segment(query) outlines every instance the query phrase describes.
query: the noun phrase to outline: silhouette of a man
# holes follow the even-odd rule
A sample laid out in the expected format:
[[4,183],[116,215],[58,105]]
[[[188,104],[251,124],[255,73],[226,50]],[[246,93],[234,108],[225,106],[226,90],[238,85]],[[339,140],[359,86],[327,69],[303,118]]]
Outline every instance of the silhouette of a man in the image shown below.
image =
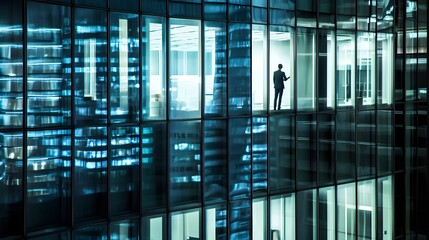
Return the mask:
[[[274,105],[274,110],[276,110],[276,106],[279,111],[281,107],[281,103],[284,87],[284,81],[286,81],[291,77],[286,77],[285,73],[282,71],[281,70],[283,66],[281,65],[283,64],[278,64],[278,70],[274,72],[273,79],[275,92]],[[277,99],[278,101],[278,108],[277,105]]]

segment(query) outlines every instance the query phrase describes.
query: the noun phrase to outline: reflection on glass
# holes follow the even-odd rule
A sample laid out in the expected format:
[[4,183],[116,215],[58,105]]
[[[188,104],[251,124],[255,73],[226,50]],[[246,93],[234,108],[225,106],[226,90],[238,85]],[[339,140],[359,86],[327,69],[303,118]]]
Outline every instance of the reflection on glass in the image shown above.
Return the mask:
[[335,1],[329,0],[319,0],[319,10],[318,21],[319,27],[330,28],[336,27],[335,26],[335,10],[336,6]]
[[267,203],[266,198],[260,198],[258,199],[253,199],[252,204],[252,240],[266,240],[267,238],[267,228],[266,224],[267,212]]
[[336,1],[337,13],[337,18],[336,16],[337,22],[337,26],[338,28],[347,29],[355,29],[356,27],[356,18],[355,14],[356,8],[356,1],[360,1],[358,0],[338,0]]
[[375,112],[372,110],[368,111],[361,111],[356,113],[357,119],[356,140],[357,138],[357,159],[358,167],[357,169],[359,177],[364,176],[371,176],[375,175],[376,169],[375,170],[376,158],[376,129]]
[[357,0],[357,26],[358,30],[371,31],[375,31],[376,29],[376,7],[377,1],[376,1]]
[[377,113],[377,149],[378,173],[379,175],[392,173],[393,165],[394,160],[393,155],[393,145],[394,147],[393,138],[393,131],[394,127],[393,122],[393,116],[392,111],[386,111],[378,110]]
[[351,183],[349,184],[339,185],[337,189],[337,238],[339,239],[350,240],[355,239],[356,235],[355,236],[356,228],[356,202],[355,183]]
[[166,228],[166,219],[164,215],[161,215],[157,216],[153,216],[143,217],[141,221],[141,235],[143,240],[149,239],[150,240],[154,239],[159,240],[165,240],[166,238],[165,230]]
[[200,21],[194,20],[188,20],[170,19],[170,46],[169,51],[170,61],[169,78],[170,82],[169,87],[170,105],[170,118],[197,118],[201,116],[201,51],[200,47],[201,43],[200,38]]
[[206,208],[205,215],[205,239],[208,240],[226,240],[227,238],[227,232],[226,228],[227,222],[227,210],[226,205],[218,205],[220,206],[208,207]]
[[297,0],[297,26],[302,27],[310,27],[315,28],[317,23],[316,19],[317,13],[316,14],[317,8],[317,1],[301,0]]
[[89,240],[87,239],[96,240],[106,240],[108,239],[107,232],[107,225],[105,224],[101,224],[93,226],[77,229],[75,230],[73,239],[76,240]]
[[290,77],[291,78],[284,83],[285,87],[282,98],[281,109],[293,109],[293,92],[295,76],[294,69],[295,65],[294,56],[294,34],[293,29],[286,27],[275,26],[271,26],[270,31],[270,86],[269,90],[270,92],[270,109],[274,109],[274,97],[275,93],[274,89],[273,74],[278,68],[278,63],[283,65],[282,71],[285,72],[286,77]]
[[110,204],[112,214],[117,214],[123,212],[134,211],[138,209],[139,163],[139,127],[112,127],[111,134],[110,164]]
[[252,0],[252,21],[255,22],[261,22],[266,23],[267,21],[267,5],[268,0]]
[[316,74],[316,34],[315,30],[309,29],[299,28],[297,31],[297,37],[296,41],[297,45],[297,79],[299,79],[297,82],[297,108],[300,110],[315,110],[316,106]]
[[320,110],[333,109],[335,108],[335,48],[335,35],[334,31],[326,30],[319,30],[318,35],[318,66],[317,70],[318,74],[318,88],[319,108]]
[[318,208],[319,224],[319,240],[330,240],[335,239],[335,187],[327,187],[319,189],[319,201],[318,205],[319,209]]
[[75,171],[74,175],[75,179],[74,192],[74,213],[77,221],[91,218],[104,217],[107,212],[107,127],[87,127],[85,128],[77,128],[75,131],[75,158],[74,162],[75,166]]
[[69,124],[71,115],[71,104],[70,100],[71,88],[70,61],[71,63],[70,40],[70,26],[71,22],[70,15],[70,9],[65,7],[30,2],[28,3],[27,56],[28,60],[27,71],[28,76],[27,85],[28,100],[27,101],[27,122],[28,126],[41,126],[65,124]]
[[165,123],[156,123],[152,124],[147,124],[142,127],[141,147],[142,155],[141,163],[142,169],[141,184],[142,190],[141,188],[142,210],[152,210],[155,208],[161,208],[166,207],[166,202],[167,182],[166,178],[167,174],[166,168],[167,162],[167,132]]
[[357,226],[358,240],[376,240],[376,207],[375,180],[367,180],[369,181],[358,182],[358,205],[357,212],[358,222]]
[[377,186],[377,239],[393,239],[393,221],[394,217],[393,212],[393,197],[392,176],[382,178],[378,179]]
[[227,102],[226,103],[227,66],[227,54],[226,43],[227,39],[226,32],[226,24],[214,22],[205,22],[204,29],[204,79],[204,99],[205,107],[204,111],[205,115],[216,116],[226,116],[226,108]]
[[254,117],[252,125],[252,186],[253,196],[257,195],[257,191],[260,194],[265,195],[267,190],[267,143],[267,118],[259,117]]
[[75,39],[74,43],[75,67],[75,102],[76,124],[103,123],[107,121],[107,86],[106,82],[107,48],[107,31],[106,12],[89,9],[80,9],[78,7],[75,11]]
[[[393,28],[394,14],[394,0],[377,0],[377,30],[381,31],[379,30],[391,29]],[[397,21],[401,21],[400,19]]]
[[297,234],[297,239],[302,239],[317,240],[317,201],[316,196],[317,192],[316,188],[311,190],[309,190],[297,193],[296,206],[297,212],[296,216]]
[[251,162],[251,123],[249,118],[234,118],[229,120],[229,132],[228,140],[229,152],[228,156],[229,182],[229,195],[231,200],[246,198],[250,197],[251,185],[250,186]]
[[23,139],[22,132],[0,132],[0,212],[2,213],[0,216],[0,236],[7,236],[20,233],[22,224],[22,179]]
[[217,202],[222,201],[226,201],[227,197],[227,177],[228,171],[227,164],[227,122],[224,120],[204,120],[204,135],[203,139],[204,143],[204,165],[204,198],[206,202],[213,201]]
[[260,25],[252,24],[252,68],[251,72],[252,78],[252,111],[254,115],[260,112],[264,113],[267,109],[267,27],[264,25]]
[[295,2],[299,0],[271,0],[270,2],[269,0],[270,6],[270,21],[272,24],[276,24],[294,26],[295,22]]
[[386,106],[391,108],[393,101],[393,97],[394,71],[394,35],[386,33],[377,33],[377,104],[380,106]]
[[201,195],[201,159],[200,140],[201,136],[200,121],[176,121],[170,123],[170,152],[169,156],[170,162],[169,166],[170,170],[170,204],[174,205],[199,202]]
[[251,233],[250,235],[251,221],[251,200],[243,200],[239,201],[232,202],[229,206],[229,235],[228,239],[235,240],[246,239],[250,239]]
[[298,187],[302,187],[315,186],[317,179],[316,162],[317,156],[316,147],[317,143],[316,141],[317,137],[316,130],[316,115],[297,115],[297,143],[296,150],[297,178],[297,183]]
[[65,226],[68,222],[68,208],[70,205],[70,195],[71,181],[70,177],[71,151],[71,130],[46,130],[44,131],[35,131],[28,132],[27,139],[27,211],[26,224],[29,229],[33,229],[49,225],[55,226],[56,225]]
[[336,171],[338,180],[347,179],[351,179],[355,177],[355,162],[356,158],[355,135],[355,117],[354,112],[338,112],[336,120],[337,131],[336,150]]
[[335,119],[333,114],[318,114],[318,129],[319,133],[318,138],[318,162],[317,169],[319,184],[330,184],[334,183],[335,177]]
[[139,231],[138,220],[123,220],[125,221],[114,222],[110,224],[110,230],[109,228],[110,234],[110,239],[113,240],[121,240],[125,239],[130,240],[135,240],[139,239]]
[[142,111],[143,119],[165,119],[166,113],[166,72],[165,68],[166,62],[165,22],[165,18],[149,17],[142,17],[142,43],[141,41],[142,56],[141,63],[142,61]]
[[251,24],[242,24],[234,23],[229,25],[228,40],[229,40],[228,65],[228,90],[229,114],[232,116],[249,115],[251,110],[251,79],[250,77],[251,53],[250,49],[251,45]]
[[128,14],[112,13],[110,17],[110,102],[111,122],[134,122],[138,121],[139,113],[139,59],[139,42],[138,15]]
[[295,193],[290,193],[292,194],[288,194],[277,196],[272,197],[270,203],[270,225],[270,240],[295,240]]
[[376,72],[375,67],[376,62],[375,59],[375,33],[363,32],[358,32],[357,39],[358,48],[357,55],[357,82],[356,91],[357,103],[358,107],[372,105],[376,104],[375,103]]
[[23,81],[22,77],[23,73],[22,25],[22,5],[21,1],[1,1],[0,4],[0,128],[5,128],[18,127],[22,125],[23,99]]
[[353,32],[337,31],[337,38],[337,77],[336,82],[337,88],[336,92],[337,98],[337,107],[354,107],[355,101],[355,35]]
[[191,210],[178,212],[173,212],[171,215],[171,240],[196,240],[200,239],[200,209],[195,209]]

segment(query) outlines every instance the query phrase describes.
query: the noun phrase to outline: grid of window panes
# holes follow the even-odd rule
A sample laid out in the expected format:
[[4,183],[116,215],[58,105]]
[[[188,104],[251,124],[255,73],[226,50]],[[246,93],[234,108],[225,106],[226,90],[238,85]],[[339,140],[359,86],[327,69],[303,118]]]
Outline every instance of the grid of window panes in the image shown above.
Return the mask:
[[[128,0],[58,0],[52,1],[22,0],[0,2],[0,237],[43,239],[155,239],[159,240],[274,239],[392,239],[394,235],[394,119],[395,32],[394,23],[394,0],[317,0]],[[275,94],[273,73],[280,63],[288,79],[284,84],[278,110],[274,110]],[[426,93],[422,86],[411,94],[416,98]]]

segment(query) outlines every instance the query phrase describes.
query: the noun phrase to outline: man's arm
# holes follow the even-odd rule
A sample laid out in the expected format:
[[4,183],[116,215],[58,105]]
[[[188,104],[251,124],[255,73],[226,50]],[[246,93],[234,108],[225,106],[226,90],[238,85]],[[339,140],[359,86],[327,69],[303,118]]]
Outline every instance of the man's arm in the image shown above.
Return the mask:
[[282,76],[283,74],[283,81],[287,81],[290,77],[286,77],[285,73],[283,72]]

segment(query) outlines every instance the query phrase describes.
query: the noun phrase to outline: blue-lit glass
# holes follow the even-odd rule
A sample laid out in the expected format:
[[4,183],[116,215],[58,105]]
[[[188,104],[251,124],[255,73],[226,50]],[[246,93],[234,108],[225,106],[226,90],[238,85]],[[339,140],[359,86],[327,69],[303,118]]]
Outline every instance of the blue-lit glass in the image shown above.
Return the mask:
[[203,139],[204,143],[204,165],[204,198],[206,202],[223,202],[227,200],[227,178],[228,174],[227,161],[227,122],[224,120],[204,120],[204,135]]
[[355,177],[356,164],[355,125],[356,125],[354,112],[338,112],[336,118],[336,137],[336,174],[337,180],[349,180]]
[[107,17],[105,11],[89,9],[85,9],[75,8],[75,29],[74,51],[75,73],[75,111],[77,124],[88,124],[93,123],[98,124],[107,122],[107,83],[106,79],[107,65]]
[[141,0],[141,5],[143,13],[154,14],[161,15],[165,15],[166,13],[166,0]]
[[252,20],[253,22],[257,22],[266,23],[267,21],[267,14],[268,16],[267,7],[267,0],[252,0]]
[[110,239],[113,240],[121,240],[125,239],[130,240],[138,240],[139,238],[139,223],[138,219],[133,219],[131,220],[126,220],[114,222],[110,224]]
[[200,18],[201,18],[201,0],[169,0],[169,14],[170,16]]
[[271,191],[281,190],[290,189],[288,190],[294,189],[295,179],[295,154],[296,150],[295,139],[295,118],[291,115],[278,115],[270,117],[269,131],[270,145],[269,153],[270,159],[269,163],[270,177],[270,187]]
[[0,4],[0,129],[18,127],[23,124],[22,113],[23,115],[23,63],[22,26],[22,5],[21,1],[1,1]]
[[21,227],[23,222],[22,197],[23,186],[22,188],[23,142],[23,137],[22,132],[0,132],[0,213],[1,211],[0,220],[0,237],[16,235],[20,233],[22,229]]
[[141,164],[142,168],[141,185],[141,201],[143,211],[166,207],[167,199],[167,156],[167,131],[165,123],[154,123],[152,124],[146,124],[142,127],[141,146],[142,155]]
[[317,239],[317,196],[317,192],[316,188],[311,190],[308,190],[300,192],[297,192],[296,197],[296,224],[297,228],[296,233],[297,231],[296,239]]
[[139,10],[139,1],[141,0],[125,0],[127,1],[121,0],[109,0],[109,7],[112,9],[129,10],[129,11],[138,12]]
[[317,144],[316,123],[316,115],[310,114],[306,115],[297,115],[297,129],[296,133],[297,143],[296,151],[297,177],[297,186],[300,188],[305,187],[316,186],[317,177],[316,179],[317,173],[316,165],[317,153],[316,148]]
[[251,79],[250,74],[251,70],[250,66],[251,62],[251,53],[250,49],[251,41],[251,24],[236,24],[230,24],[228,36],[229,43],[228,64],[228,89],[229,115],[231,116],[250,115],[251,107]]
[[110,16],[110,106],[111,122],[138,122],[139,118],[139,98],[140,94],[139,85],[139,20],[138,15],[133,14],[111,13]]
[[73,189],[74,193],[74,214],[76,221],[80,221],[105,217],[107,213],[107,157],[108,153],[107,148],[107,127],[86,127],[75,129],[75,154],[74,165],[75,169],[74,174],[74,185]]
[[358,177],[374,176],[376,172],[376,164],[377,158],[376,149],[376,116],[374,110],[368,111],[360,111],[356,113],[357,119],[356,136],[357,144],[356,148],[357,158],[357,171]]
[[139,195],[139,141],[140,143],[139,127],[113,127],[111,131],[110,168],[110,208],[113,215],[125,212],[135,211],[138,209]]
[[205,106],[204,111],[205,116],[226,116],[227,104],[227,47],[226,24],[219,22],[205,22],[204,25],[204,102]]
[[227,206],[225,205],[218,205],[214,206],[206,207],[205,212],[205,230],[203,231],[205,235],[205,239],[216,240],[227,240]]
[[294,26],[295,24],[295,0],[270,0],[270,23],[272,24],[276,24]]
[[191,203],[198,203],[201,198],[201,134],[201,125],[200,121],[176,121],[170,123],[170,145],[169,158],[170,162],[169,167],[170,175],[170,204],[175,205]]
[[229,181],[229,195],[231,200],[241,199],[250,197],[251,185],[251,130],[251,118],[233,118],[229,120],[228,144],[229,148],[228,157]]
[[227,17],[227,12],[226,0],[205,0],[204,5],[204,18],[207,19],[212,19],[225,20]]
[[32,127],[70,124],[71,113],[71,26],[70,9],[62,6],[28,2],[27,20],[28,24],[27,35],[27,57],[28,61],[27,70],[28,77],[27,84],[27,125]]
[[166,52],[165,19],[158,17],[148,17],[144,16],[142,19],[142,40],[141,45],[142,57],[141,61],[142,79],[142,113],[143,119],[165,119],[166,115]]
[[251,223],[252,225],[251,216],[252,213],[251,208],[251,200],[243,200],[239,201],[232,202],[229,206],[229,235],[228,240],[232,240],[251,239]]
[[266,195],[267,187],[267,173],[268,169],[267,164],[267,147],[268,143],[267,130],[267,118],[263,117],[254,117],[252,125],[252,180],[253,196],[258,195],[256,194]]
[[27,201],[26,224],[27,228],[32,230],[46,226],[66,226],[69,222],[68,218],[69,214],[71,186],[70,170],[71,162],[71,130],[45,130],[43,131],[34,131],[28,132],[27,139]]
[[74,235],[73,240],[89,240],[87,239],[96,240],[107,240],[108,238],[108,229],[107,224],[98,224],[98,225],[81,228],[74,231]]
[[141,238],[142,240],[151,239],[164,240],[167,238],[166,229],[166,219],[165,215],[156,215],[152,216],[147,216],[142,218],[141,221]]

